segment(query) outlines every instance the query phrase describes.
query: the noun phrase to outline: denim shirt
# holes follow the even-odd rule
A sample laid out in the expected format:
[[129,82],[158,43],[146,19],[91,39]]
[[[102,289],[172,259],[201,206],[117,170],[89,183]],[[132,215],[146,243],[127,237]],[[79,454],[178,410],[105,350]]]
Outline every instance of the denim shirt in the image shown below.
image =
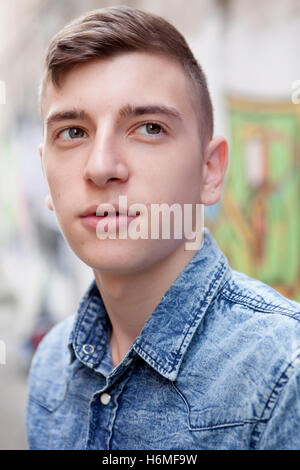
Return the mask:
[[240,449],[300,449],[300,305],[284,297],[266,285],[230,268],[226,259],[206,228],[204,243],[166,292],[121,363],[113,367],[109,345],[110,323],[95,281],[92,282],[81,302],[77,313],[53,327],[40,344],[31,365],[27,411],[27,432],[30,449],[141,449],[187,450]]

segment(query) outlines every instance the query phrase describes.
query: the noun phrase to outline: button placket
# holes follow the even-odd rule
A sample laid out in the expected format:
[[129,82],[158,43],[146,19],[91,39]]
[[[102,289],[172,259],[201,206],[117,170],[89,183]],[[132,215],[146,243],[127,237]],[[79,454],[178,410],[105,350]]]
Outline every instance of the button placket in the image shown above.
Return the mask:
[[91,404],[90,414],[90,418],[92,425],[89,429],[89,433],[88,437],[89,441],[88,445],[88,449],[98,449],[96,448],[110,449],[111,441],[113,434],[115,430],[114,426],[118,416],[120,403],[120,398],[128,381],[130,378],[134,369],[129,367],[127,375],[122,373],[124,363],[118,375],[114,373],[106,378],[105,386],[94,394]]

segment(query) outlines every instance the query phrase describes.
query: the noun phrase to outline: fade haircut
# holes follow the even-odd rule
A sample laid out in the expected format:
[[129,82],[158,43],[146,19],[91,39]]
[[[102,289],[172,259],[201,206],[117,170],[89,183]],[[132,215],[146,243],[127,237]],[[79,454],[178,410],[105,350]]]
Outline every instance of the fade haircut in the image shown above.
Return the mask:
[[199,64],[195,58],[182,34],[172,25],[161,17],[138,9],[125,6],[116,6],[91,11],[68,24],[52,38],[45,55],[42,78],[39,89],[39,99],[40,111],[42,116],[43,95],[49,80],[55,87],[60,88],[62,79],[75,66],[97,59],[109,58],[121,53],[137,51],[159,53],[173,59],[181,65],[192,85],[197,97],[196,102],[192,101],[199,119],[201,140],[204,145],[211,140],[213,133],[213,110],[205,76]]

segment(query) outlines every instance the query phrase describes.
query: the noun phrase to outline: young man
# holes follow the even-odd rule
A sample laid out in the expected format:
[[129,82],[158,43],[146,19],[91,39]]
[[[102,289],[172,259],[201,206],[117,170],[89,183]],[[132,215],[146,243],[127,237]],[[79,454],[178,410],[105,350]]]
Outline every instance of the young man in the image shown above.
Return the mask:
[[[68,25],[49,43],[40,95],[44,137],[40,152],[43,171],[49,187],[48,207],[55,212],[64,237],[79,258],[93,269],[95,279],[81,301],[77,314],[56,325],[40,344],[31,366],[27,415],[28,441],[32,449],[300,449],[300,306],[263,284],[231,269],[209,232],[198,225],[199,207],[216,203],[220,198],[227,161],[227,147],[224,138],[213,138],[213,113],[204,75],[180,33],[163,19],[137,9],[115,7],[92,12]],[[151,236],[154,223],[152,209],[164,204],[168,208],[192,208],[192,229],[179,236]],[[190,235],[198,238],[198,245],[192,243]],[[181,228],[185,218],[172,228]],[[157,226],[162,229],[162,216]]]

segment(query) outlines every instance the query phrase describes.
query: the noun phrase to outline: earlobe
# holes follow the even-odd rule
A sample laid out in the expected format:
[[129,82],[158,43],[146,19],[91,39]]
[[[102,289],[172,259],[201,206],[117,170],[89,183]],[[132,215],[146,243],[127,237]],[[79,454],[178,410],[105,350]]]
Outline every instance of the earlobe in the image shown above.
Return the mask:
[[52,211],[54,210],[53,204],[50,194],[47,194],[46,199],[45,197],[45,202],[49,210]]
[[208,145],[204,156],[202,180],[201,191],[201,203],[205,205],[211,205],[216,203],[220,200],[224,178],[228,162],[228,146],[226,141],[223,137],[219,137],[212,140]]

